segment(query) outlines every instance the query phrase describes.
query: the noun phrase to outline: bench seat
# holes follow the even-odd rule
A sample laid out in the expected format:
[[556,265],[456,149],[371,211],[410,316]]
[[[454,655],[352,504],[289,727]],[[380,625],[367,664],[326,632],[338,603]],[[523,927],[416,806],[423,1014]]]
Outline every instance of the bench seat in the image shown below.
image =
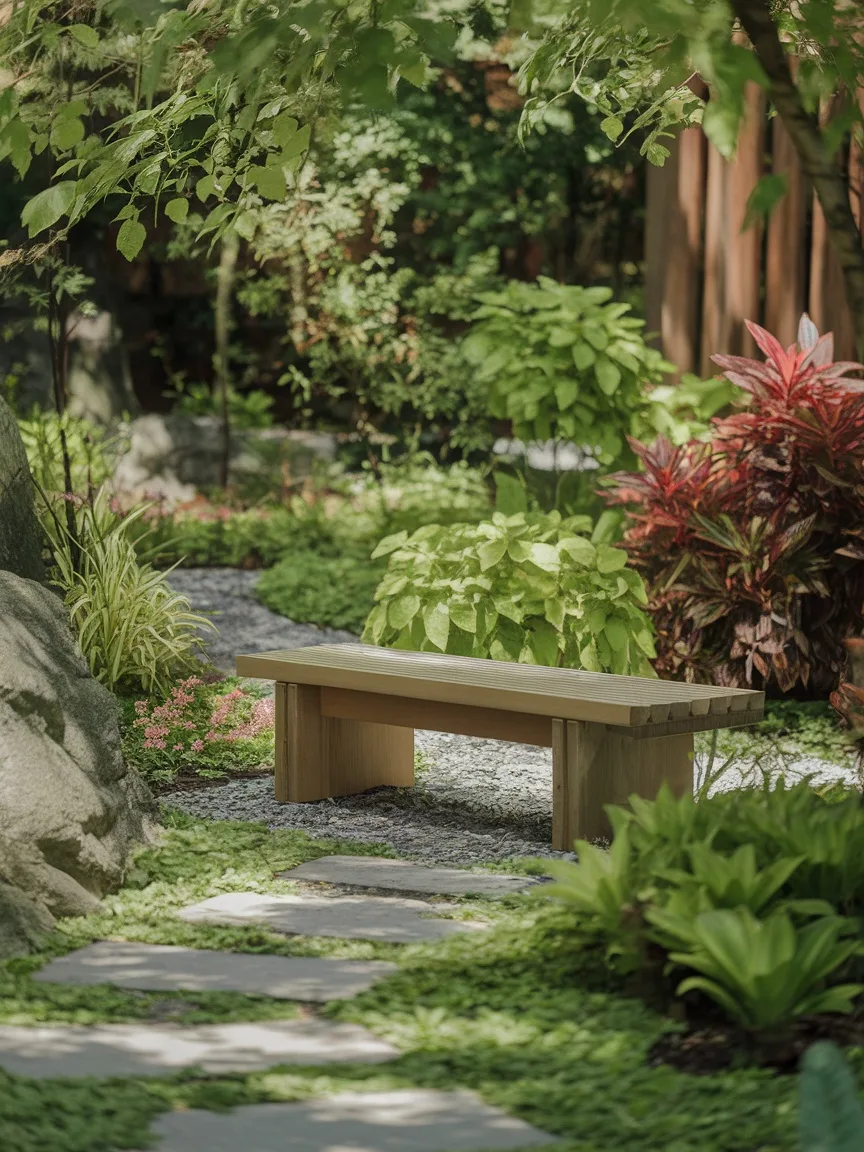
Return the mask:
[[610,833],[604,805],[625,802],[632,793],[653,797],[664,780],[679,794],[693,786],[693,737],[695,732],[757,723],[764,715],[764,693],[440,654],[403,651],[358,644],[336,644],[238,656],[237,675],[276,681],[276,800],[283,802],[306,802],[361,792],[373,787],[413,785],[414,729],[449,732],[548,747],[553,749],[553,848],[570,851],[574,839],[604,839]]

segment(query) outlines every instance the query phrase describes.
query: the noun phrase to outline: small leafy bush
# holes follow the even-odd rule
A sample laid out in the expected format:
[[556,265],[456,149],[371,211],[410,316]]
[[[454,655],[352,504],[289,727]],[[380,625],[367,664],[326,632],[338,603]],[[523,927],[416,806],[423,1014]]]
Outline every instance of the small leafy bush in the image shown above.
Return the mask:
[[474,324],[461,345],[479,380],[488,387],[492,416],[512,419],[515,436],[525,441],[554,439],[575,442],[604,465],[630,458],[625,438],[662,431],[679,441],[695,434],[690,422],[694,407],[711,416],[729,402],[730,387],[689,377],[682,392],[669,387],[652,399],[650,388],[661,385],[672,367],[643,337],[644,321],[630,315],[630,305],[613,302],[610,288],[567,286],[542,276],[535,285],[512,281],[499,291],[480,294]]
[[861,872],[856,863],[864,833],[864,809],[856,792],[829,799],[815,794],[806,781],[789,788],[781,784],[696,799],[691,795],[676,799],[665,786],[654,801],[632,796],[629,808],[609,807],[614,834],[609,851],[577,841],[578,862],[542,861],[542,867],[556,882],[536,890],[535,899],[553,899],[571,909],[582,931],[604,942],[609,963],[624,974],[638,974],[645,986],[659,991],[674,976],[669,992],[684,998],[695,992],[715,1002],[733,1022],[754,1033],[778,1036],[801,1015],[850,1012],[862,992],[860,923],[864,902]]
[[34,408],[28,416],[17,416],[17,423],[26,452],[31,475],[45,493],[63,493],[66,489],[63,467],[61,429],[65,434],[71,468],[72,490],[76,492],[94,491],[103,485],[111,476],[116,458],[123,445],[123,435],[109,436],[105,430],[85,419],[72,417],[68,413],[60,417],[55,411],[44,411]]
[[864,991],[864,983],[823,985],[827,978],[837,973],[853,955],[860,954],[861,946],[857,939],[841,939],[842,933],[851,930],[840,918],[827,916],[797,929],[787,913],[778,909],[763,919],[756,918],[745,906],[732,909],[717,909],[697,915],[691,925],[687,950],[669,953],[670,962],[700,973],[682,980],[677,989],[678,996],[694,990],[704,993],[724,1010],[734,1022],[749,1030],[770,1034],[799,1017],[824,1013],[850,1014],[856,998]]
[[375,590],[382,577],[385,565],[369,561],[369,551],[334,557],[312,549],[297,549],[263,573],[255,587],[255,596],[269,609],[294,621],[360,633],[373,606]]
[[642,607],[647,598],[639,576],[626,567],[627,553],[602,543],[595,545],[585,534],[592,526],[579,517],[564,521],[557,512],[544,515],[494,513],[492,519],[476,525],[428,525],[409,535],[405,530],[381,540],[372,558],[391,557],[387,571],[375,594],[377,603],[366,623],[362,639],[373,644],[423,651],[433,651],[527,663],[649,676],[654,675],[649,660],[654,654],[651,627]]
[[90,502],[71,496],[65,498],[73,503],[80,556],[75,564],[74,546],[63,518],[56,513],[62,502],[49,500],[41,519],[49,537],[53,556],[52,583],[62,591],[76,637],[93,675],[113,691],[124,688],[153,692],[166,691],[177,675],[200,668],[201,628],[216,629],[209,620],[190,611],[189,599],[172,591],[166,579],[170,571],[161,572],[140,561],[129,532],[146,510],[143,506],[124,517],[111,510],[104,488]]
[[298,539],[304,542],[311,536],[303,521],[292,510],[278,506],[272,508],[239,510],[224,506],[203,505],[152,518],[147,532],[143,533],[137,543],[139,554],[160,566],[179,563],[189,567],[266,567],[272,565],[299,543]]
[[463,461],[457,461],[443,468],[427,453],[415,453],[390,463],[381,463],[377,478],[367,466],[359,478],[353,478],[348,489],[360,510],[377,515],[379,522],[379,537],[405,530],[411,532],[430,523],[440,524],[478,522],[487,518],[491,510],[490,494],[482,472]]
[[796,345],[784,350],[771,335],[755,325],[747,325],[766,357],[765,362],[725,356],[714,358],[749,400],[746,409],[726,418],[713,418],[713,442],[692,441],[678,447],[661,438],[653,446],[632,442],[644,471],[618,474],[609,482],[608,503],[629,509],[624,543],[635,566],[646,576],[658,640],[658,671],[661,675],[738,686],[758,686],[785,693],[805,690],[823,699],[836,688],[845,665],[844,638],[861,630],[864,586],[864,385],[846,375],[862,366],[833,362],[833,338],[819,336],[805,315]]
[[138,768],[146,779],[155,783],[169,783],[181,772],[188,772],[203,778],[217,778],[272,763],[274,731],[274,700],[254,693],[234,678],[208,684],[199,677],[189,677],[175,684],[167,696],[124,701],[123,747],[127,760]]

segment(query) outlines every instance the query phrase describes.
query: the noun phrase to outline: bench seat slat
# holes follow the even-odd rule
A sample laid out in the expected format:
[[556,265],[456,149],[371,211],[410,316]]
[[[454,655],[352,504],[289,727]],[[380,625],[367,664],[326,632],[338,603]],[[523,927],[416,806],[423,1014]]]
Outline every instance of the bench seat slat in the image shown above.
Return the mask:
[[689,717],[760,711],[764,705],[764,693],[751,691],[544,667],[433,653],[419,653],[348,643],[269,652],[237,657],[238,675],[338,689],[349,689],[396,696],[627,727],[686,722]]

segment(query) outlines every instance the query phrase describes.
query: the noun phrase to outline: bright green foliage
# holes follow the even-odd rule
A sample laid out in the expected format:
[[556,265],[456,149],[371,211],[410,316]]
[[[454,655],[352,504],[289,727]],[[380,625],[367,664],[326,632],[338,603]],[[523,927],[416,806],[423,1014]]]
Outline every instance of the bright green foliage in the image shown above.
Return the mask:
[[[857,792],[823,799],[806,782],[795,786],[744,790],[702,798],[674,797],[665,786],[654,801],[632,796],[629,809],[609,807],[614,837],[609,853],[578,843],[579,864],[553,864],[557,885],[537,890],[536,897],[558,899],[574,910],[582,930],[604,942],[610,963],[621,972],[638,972],[650,983],[663,984],[660,968],[676,975],[678,996],[696,991],[716,1001],[733,1021],[759,1032],[783,1031],[804,1013],[849,1012],[862,991],[858,916],[860,900],[849,893],[855,871],[843,860],[856,854],[864,817]],[[830,864],[825,858],[826,828],[832,828]]]
[[166,693],[179,674],[201,669],[197,656],[201,643],[198,628],[216,629],[210,621],[191,612],[188,599],[172,591],[166,579],[168,575],[140,562],[128,530],[146,510],[142,507],[124,518],[110,510],[104,491],[100,489],[91,504],[75,497],[76,533],[82,554],[77,569],[73,563],[71,542],[64,522],[57,514],[58,502],[52,500],[42,513],[42,522],[50,539],[54,562],[52,583],[62,591],[74,631],[94,677],[111,689],[127,688]]
[[574,442],[607,467],[628,457],[625,437],[666,435],[679,444],[705,431],[709,417],[728,405],[736,390],[727,383],[687,376],[679,387],[662,384],[672,367],[643,337],[644,322],[630,314],[630,305],[612,302],[611,289],[564,285],[542,276],[535,285],[510,281],[503,290],[479,294],[480,308],[475,311],[473,324],[461,347],[478,380],[487,387],[492,415],[513,420],[514,435],[524,440],[562,440]]
[[27,455],[31,474],[38,485],[47,493],[59,493],[65,490],[61,445],[61,427],[65,432],[71,467],[73,489],[78,492],[100,487],[112,474],[117,452],[121,449],[123,436],[107,437],[105,430],[82,418],[75,418],[66,414],[61,418],[54,412],[34,409],[29,416],[18,416],[17,423]]
[[368,642],[411,650],[438,651],[518,662],[647,676],[654,675],[649,660],[654,654],[651,626],[642,608],[645,594],[640,577],[626,567],[626,553],[605,544],[594,545],[583,533],[591,527],[584,519],[563,520],[558,513],[529,516],[522,512],[509,516],[495,511],[491,520],[477,525],[428,525],[409,536],[405,530],[381,541],[372,558],[391,556],[387,574],[376,592],[377,605],[369,617],[362,637]]
[[[224,993],[139,993],[117,988],[49,984],[32,978],[49,958],[106,937],[255,954],[392,960],[398,970],[364,994],[324,1009],[327,1018],[366,1026],[401,1049],[401,1058],[383,1065],[301,1066],[220,1077],[187,1075],[109,1081],[33,1080],[1,1074],[3,1152],[95,1152],[146,1146],[146,1129],[157,1114],[173,1108],[224,1108],[247,1104],[309,1100],[342,1092],[407,1088],[464,1089],[560,1138],[561,1152],[784,1152],[796,1147],[796,1078],[751,1067],[717,1075],[693,1076],[649,1064],[649,1049],[669,1026],[662,1015],[626,995],[595,949],[583,947],[568,928],[565,910],[522,906],[521,898],[481,902],[471,910],[491,920],[490,930],[417,946],[280,935],[263,926],[220,926],[184,923],[175,910],[230,890],[291,891],[273,874],[328,853],[390,855],[386,847],[312,840],[299,832],[235,822],[206,823],[168,812],[160,845],[139,854],[125,886],[95,915],[65,923],[44,953],[0,966],[0,1020],[17,1024],[121,1022],[164,1019],[167,1001],[182,1024],[291,1018],[297,1010],[288,1002]],[[861,1055],[853,1051],[849,1060],[860,1080]]]
[[[26,203],[21,217],[31,239],[75,224],[108,198],[115,198],[120,225],[116,246],[127,259],[134,259],[146,239],[150,210],[160,199],[169,205],[172,220],[187,217],[192,196],[207,209],[198,232],[216,239],[232,226],[243,234],[245,216],[264,201],[281,200],[310,147],[312,124],[337,97],[360,98],[379,108],[393,102],[392,90],[401,75],[422,83],[427,46],[444,55],[455,38],[456,27],[425,20],[413,0],[382,17],[374,7],[334,8],[327,20],[300,2],[273,8],[228,2],[168,10],[117,1],[90,14],[92,23],[66,26],[64,5],[29,2],[16,5],[0,33],[3,59],[17,70],[0,98],[0,157],[8,156],[22,179],[36,156],[50,148],[56,164],[53,180]],[[197,46],[208,41],[217,46],[213,55]],[[197,44],[194,51],[178,52],[179,45]],[[58,83],[67,98],[58,103]]]
[[578,913],[581,923],[588,932],[602,937],[607,943],[606,955],[618,971],[626,973],[636,970],[642,960],[643,946],[639,888],[644,878],[632,849],[627,828],[625,826],[614,839],[608,851],[586,841],[575,841],[574,850],[578,856],[578,864],[557,860],[543,861],[543,871],[553,878],[553,883],[544,885],[533,893],[535,898],[557,900]]
[[864,1112],[854,1079],[840,1049],[835,1044],[822,1041],[812,1045],[803,1056],[799,1087],[799,1127],[802,1152],[859,1152],[864,1144]]
[[385,565],[370,563],[368,549],[361,555],[355,553],[341,556],[324,555],[315,548],[291,549],[275,566],[264,572],[255,587],[255,596],[270,610],[299,623],[309,622],[319,626],[361,633],[376,591]]
[[692,922],[690,947],[685,951],[669,953],[670,961],[701,973],[679,983],[678,995],[699,990],[721,1006],[733,1020],[746,1028],[766,1032],[785,1026],[798,1017],[823,1013],[852,1013],[854,1001],[864,990],[864,984],[833,984],[825,989],[822,982],[838,972],[852,955],[861,955],[862,946],[857,939],[841,939],[841,933],[850,931],[840,918],[825,917],[796,930],[788,914],[779,909],[763,920],[756,919],[746,907],[705,911]]
[[[522,69],[522,88],[533,93],[526,106],[524,126],[528,127],[556,92],[569,88],[605,115],[601,126],[611,140],[624,140],[632,133],[640,133],[642,154],[653,164],[662,164],[670,152],[662,142],[682,126],[701,123],[708,137],[725,157],[733,156],[744,113],[746,84],[754,81],[765,86],[768,78],[751,46],[733,37],[733,6],[726,0],[706,0],[696,5],[673,0],[656,0],[648,9],[641,0],[589,0],[574,7],[557,10],[558,20],[545,20],[546,38]],[[796,85],[801,105],[812,114],[818,110],[820,98],[844,88],[855,91],[864,75],[864,52],[855,34],[856,8],[830,0],[813,0],[797,7],[765,5],[760,1],[752,9],[770,11],[788,55],[802,59]],[[862,126],[862,111],[854,106],[838,106],[830,110],[831,119],[825,142],[837,142],[851,125]],[[752,203],[755,209],[769,209],[784,190],[774,178],[761,185]],[[707,82],[711,95],[707,105],[686,84],[695,71]]]

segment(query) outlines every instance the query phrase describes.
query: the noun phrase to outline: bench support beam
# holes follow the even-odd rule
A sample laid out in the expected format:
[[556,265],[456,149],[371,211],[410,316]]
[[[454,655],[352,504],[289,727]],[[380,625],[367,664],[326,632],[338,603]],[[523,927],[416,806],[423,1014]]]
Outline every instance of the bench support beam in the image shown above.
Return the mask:
[[325,716],[322,712],[322,689],[316,686],[276,683],[276,764],[275,797],[278,802],[310,802],[332,797],[357,794],[379,786],[408,787],[414,785],[414,734],[412,729]]
[[677,796],[693,790],[693,733],[641,739],[631,739],[604,725],[576,721],[554,720],[553,725],[553,849],[572,852],[574,840],[611,839],[611,827],[603,809],[606,804],[625,805],[633,793],[653,800],[665,781]]

